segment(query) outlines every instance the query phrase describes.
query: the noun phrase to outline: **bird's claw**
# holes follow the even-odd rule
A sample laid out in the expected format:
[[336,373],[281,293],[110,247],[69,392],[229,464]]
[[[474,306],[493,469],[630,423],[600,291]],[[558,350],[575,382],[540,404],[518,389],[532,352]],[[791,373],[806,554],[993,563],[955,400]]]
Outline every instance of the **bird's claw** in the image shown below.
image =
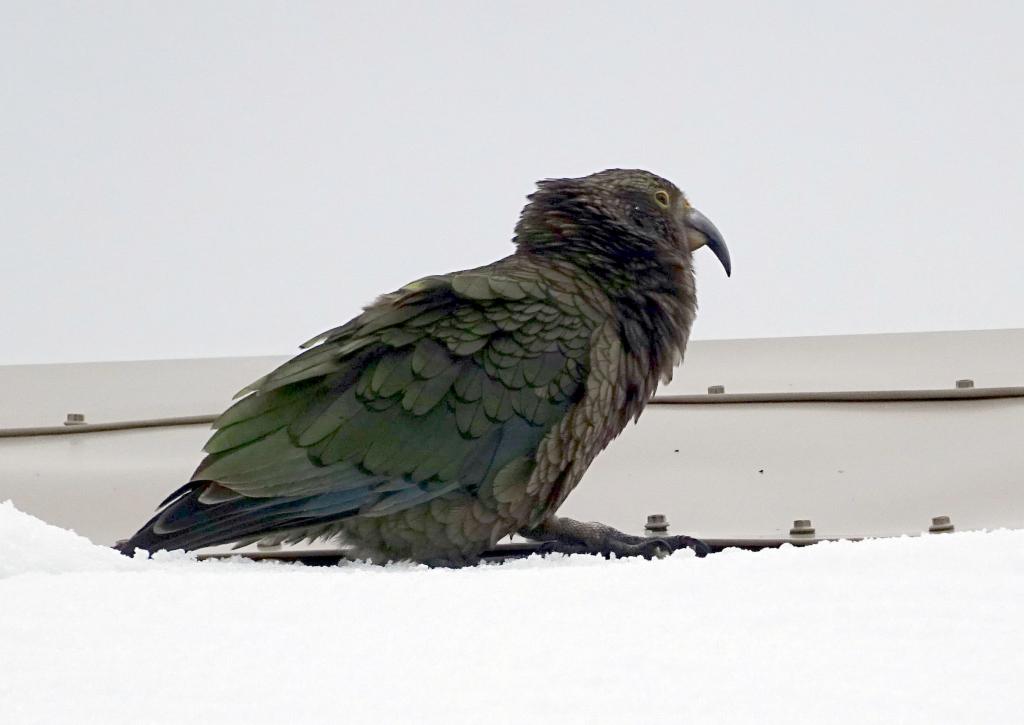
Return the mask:
[[646,559],[664,558],[681,549],[688,548],[692,549],[698,558],[703,558],[711,551],[706,543],[696,538],[685,536],[669,536],[652,538],[639,541],[623,541],[613,538],[609,538],[595,547],[584,543],[553,540],[540,542],[534,552],[542,556],[557,553],[568,555],[579,554],[601,555],[606,558],[613,556],[620,558],[640,556]]
[[696,557],[702,558],[710,554],[710,547],[702,540],[692,537],[679,535],[681,536],[659,537],[653,538],[643,544],[639,545],[641,549],[641,555],[648,559],[656,557],[663,558],[680,549],[688,548],[693,550]]
[[663,558],[681,549],[690,548],[699,559],[711,552],[711,548],[700,539],[683,535],[645,537],[629,534],[598,522],[580,522],[568,518],[552,517],[541,526],[519,531],[521,535],[537,542],[536,552],[542,556],[550,553],[600,555],[606,558],[614,556],[618,558],[640,556],[646,559]]
[[543,557],[555,553],[567,555],[578,554],[597,554],[602,552],[594,551],[582,544],[553,540],[541,542],[536,548],[535,553]]
[[670,555],[673,552],[668,543],[661,539],[650,539],[652,540],[639,545],[640,553],[645,559],[664,558]]

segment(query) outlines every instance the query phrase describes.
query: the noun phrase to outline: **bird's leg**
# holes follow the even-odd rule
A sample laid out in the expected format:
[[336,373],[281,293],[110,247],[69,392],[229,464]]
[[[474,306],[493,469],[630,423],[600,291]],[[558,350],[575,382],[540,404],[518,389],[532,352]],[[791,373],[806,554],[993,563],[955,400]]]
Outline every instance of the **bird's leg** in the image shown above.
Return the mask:
[[709,545],[698,539],[682,535],[647,537],[627,534],[609,526],[595,522],[581,522],[569,518],[550,516],[537,527],[521,529],[519,535],[541,542],[540,553],[554,553],[575,554],[579,553],[598,554],[608,557],[613,554],[618,557],[639,556],[646,558],[661,557],[683,548],[692,548],[698,557],[706,556],[710,551]]

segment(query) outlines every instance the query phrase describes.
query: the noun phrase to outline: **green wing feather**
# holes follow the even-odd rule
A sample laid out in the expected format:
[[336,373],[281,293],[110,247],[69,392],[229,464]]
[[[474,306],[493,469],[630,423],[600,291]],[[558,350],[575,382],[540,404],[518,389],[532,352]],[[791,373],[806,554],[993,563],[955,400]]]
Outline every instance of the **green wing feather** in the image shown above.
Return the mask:
[[[528,479],[539,443],[581,394],[589,365],[589,342],[593,324],[566,292],[545,287],[529,269],[486,269],[426,278],[385,296],[352,321],[310,340],[306,350],[242,391],[245,396],[215,421],[216,431],[204,448],[209,454],[193,475],[192,483],[217,482],[220,497],[288,500],[287,514],[276,515],[274,507],[258,509],[267,521],[248,524],[247,532],[281,530],[310,519],[311,507],[320,516],[387,515],[458,489],[475,491],[495,480]],[[210,508],[201,521],[207,544],[218,527]],[[237,505],[223,536],[239,534]],[[327,500],[343,500],[344,510],[333,511]],[[188,528],[180,522],[176,530],[186,537]]]

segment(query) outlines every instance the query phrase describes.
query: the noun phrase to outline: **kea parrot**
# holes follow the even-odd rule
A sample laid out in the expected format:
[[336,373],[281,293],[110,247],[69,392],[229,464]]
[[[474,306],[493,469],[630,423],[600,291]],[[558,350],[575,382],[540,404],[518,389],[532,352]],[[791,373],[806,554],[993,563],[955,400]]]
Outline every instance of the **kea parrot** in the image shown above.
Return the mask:
[[697,307],[691,252],[706,245],[731,275],[730,253],[719,231],[671,182],[645,170],[610,169],[580,178],[545,179],[529,197],[514,232],[515,253],[484,267],[422,278],[376,300],[355,318],[304,343],[302,352],[240,392],[241,398],[216,419],[203,459],[190,480],[163,502],[155,516],[117,549],[125,553],[251,543],[269,537],[288,543],[334,537],[352,547],[355,555],[376,562],[408,560],[443,566],[472,565],[502,538],[516,533],[542,543],[543,551],[646,556],[687,547],[706,554],[705,544],[688,536],[638,537],[599,523],[585,523],[554,515],[598,454],[636,417],[682,359]]

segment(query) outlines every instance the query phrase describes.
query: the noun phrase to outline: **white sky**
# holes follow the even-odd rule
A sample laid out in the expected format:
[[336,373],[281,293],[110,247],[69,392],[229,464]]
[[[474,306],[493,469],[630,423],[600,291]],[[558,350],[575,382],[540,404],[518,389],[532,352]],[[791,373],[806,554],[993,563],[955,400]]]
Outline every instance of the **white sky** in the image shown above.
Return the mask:
[[701,313],[693,335],[708,338],[1024,326],[1024,223],[1024,5],[1017,3],[442,3],[66,3],[5,1],[0,6],[0,363],[286,353],[316,332],[346,320],[377,294],[424,275],[484,264],[510,252],[511,229],[537,178],[584,174],[611,166],[646,167],[675,181],[724,232],[732,250],[735,276],[727,281],[710,254],[699,255]]

